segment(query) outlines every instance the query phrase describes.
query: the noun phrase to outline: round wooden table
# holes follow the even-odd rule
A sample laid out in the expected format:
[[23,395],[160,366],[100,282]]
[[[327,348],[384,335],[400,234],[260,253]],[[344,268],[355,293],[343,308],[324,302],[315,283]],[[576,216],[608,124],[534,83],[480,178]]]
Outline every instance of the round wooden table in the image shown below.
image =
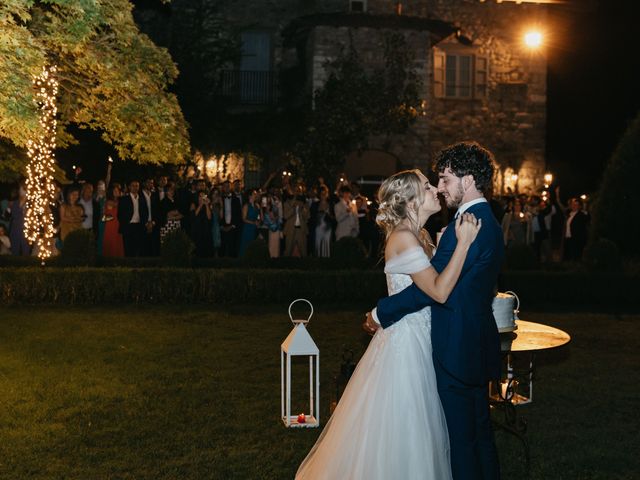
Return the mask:
[[500,334],[501,344],[501,350],[503,353],[524,352],[530,352],[556,348],[564,345],[570,342],[571,338],[569,334],[559,329],[547,325],[521,320],[516,320],[517,329],[514,331]]
[[[533,388],[535,356],[537,352],[557,348],[565,345],[571,341],[570,335],[559,329],[547,325],[521,320],[516,320],[517,330],[500,334],[501,350],[506,359],[506,378],[502,379],[499,385],[491,385],[490,392],[490,404],[493,411],[502,413],[499,419],[493,417],[492,422],[495,428],[504,430],[514,435],[523,443],[527,472],[529,472],[530,464],[529,444],[526,436],[527,424],[526,420],[517,414],[516,406],[533,402]],[[516,371],[514,364],[515,356],[528,355],[528,367]]]

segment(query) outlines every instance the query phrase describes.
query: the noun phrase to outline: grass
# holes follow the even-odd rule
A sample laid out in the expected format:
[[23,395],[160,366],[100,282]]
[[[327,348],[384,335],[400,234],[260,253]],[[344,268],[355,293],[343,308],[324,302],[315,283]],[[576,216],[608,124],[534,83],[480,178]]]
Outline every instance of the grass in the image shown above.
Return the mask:
[[[285,430],[280,421],[279,345],[291,329],[285,306],[214,309],[180,305],[168,307],[136,307],[72,308],[38,307],[3,308],[0,312],[0,479],[290,479],[321,430]],[[532,479],[633,479],[640,470],[640,461],[634,452],[640,451],[638,402],[640,315],[617,316],[602,314],[540,313],[521,316],[528,320],[552,324],[571,333],[574,339],[566,349],[540,354],[534,403],[520,408],[528,420],[532,457]],[[359,358],[369,338],[359,329],[364,309],[353,305],[343,308],[319,305],[308,329],[321,350],[321,419],[326,421],[334,375],[338,372],[344,347],[353,349]],[[504,478],[524,475],[520,445],[511,437],[499,431],[497,438]]]

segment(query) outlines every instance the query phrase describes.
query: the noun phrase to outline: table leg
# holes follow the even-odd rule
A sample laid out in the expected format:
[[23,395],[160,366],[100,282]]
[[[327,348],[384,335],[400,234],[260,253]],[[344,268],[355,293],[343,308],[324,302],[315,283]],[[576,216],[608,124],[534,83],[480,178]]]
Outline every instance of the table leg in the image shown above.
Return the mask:
[[[490,405],[493,411],[502,414],[497,417],[492,415],[492,423],[495,429],[499,430],[503,430],[517,438],[522,444],[525,456],[526,468],[527,476],[530,472],[530,450],[528,440],[526,435],[527,431],[527,424],[526,419],[519,415],[516,407],[520,398],[516,390],[517,381],[516,378],[518,375],[513,366],[513,359],[512,354],[506,354],[506,380],[497,387],[498,392],[490,397]],[[529,361],[529,370],[523,376],[529,381],[531,394],[533,367],[533,356],[531,355]],[[530,401],[530,397],[526,402]]]

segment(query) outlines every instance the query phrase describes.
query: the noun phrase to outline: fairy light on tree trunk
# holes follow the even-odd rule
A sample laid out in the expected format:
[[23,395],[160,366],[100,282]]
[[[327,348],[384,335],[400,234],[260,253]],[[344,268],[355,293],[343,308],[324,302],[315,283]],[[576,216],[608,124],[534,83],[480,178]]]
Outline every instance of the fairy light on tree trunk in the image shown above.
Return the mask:
[[56,66],[44,66],[40,75],[32,79],[35,90],[35,100],[39,108],[39,120],[41,132],[36,140],[29,140],[27,147],[29,159],[26,182],[27,200],[24,232],[29,243],[36,246],[38,250],[38,256],[44,265],[46,259],[51,256],[53,240],[55,233],[51,208],[54,200],[55,190],[53,179],[55,160],[56,136],[56,98],[58,90],[58,83],[55,77],[56,71]]

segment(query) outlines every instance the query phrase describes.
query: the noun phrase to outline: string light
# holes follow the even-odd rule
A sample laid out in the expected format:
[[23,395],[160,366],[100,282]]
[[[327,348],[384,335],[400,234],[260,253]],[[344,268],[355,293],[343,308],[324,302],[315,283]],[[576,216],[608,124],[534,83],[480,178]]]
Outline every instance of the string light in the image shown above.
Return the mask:
[[51,206],[54,202],[55,190],[53,179],[55,161],[56,135],[56,98],[58,90],[58,83],[55,76],[57,70],[55,66],[45,66],[40,74],[32,80],[35,91],[35,101],[39,109],[40,133],[36,140],[29,140],[27,147],[29,162],[27,166],[27,173],[26,186],[27,198],[24,233],[29,243],[37,246],[38,254],[43,266],[46,259],[51,256],[55,231]]

